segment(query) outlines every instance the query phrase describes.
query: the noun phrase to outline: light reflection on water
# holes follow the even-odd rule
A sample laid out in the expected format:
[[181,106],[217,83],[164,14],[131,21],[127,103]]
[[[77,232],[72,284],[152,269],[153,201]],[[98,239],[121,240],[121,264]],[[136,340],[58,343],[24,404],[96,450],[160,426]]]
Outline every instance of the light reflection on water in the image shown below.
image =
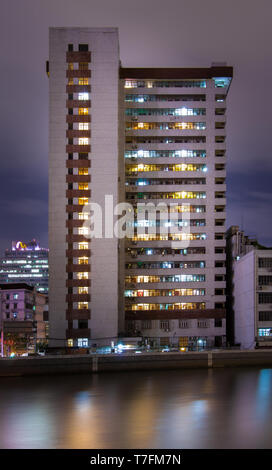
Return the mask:
[[244,368],[231,369],[160,371],[152,371],[83,376],[16,378],[0,379],[0,448],[172,448],[272,448],[272,369]]

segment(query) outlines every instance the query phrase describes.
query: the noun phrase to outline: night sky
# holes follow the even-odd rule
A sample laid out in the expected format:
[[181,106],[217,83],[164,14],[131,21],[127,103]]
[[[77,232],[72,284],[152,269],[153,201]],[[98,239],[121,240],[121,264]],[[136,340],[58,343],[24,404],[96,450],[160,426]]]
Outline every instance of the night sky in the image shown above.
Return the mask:
[[234,67],[234,76],[228,97],[227,136],[228,175],[227,179],[228,197],[227,227],[232,224],[241,225],[247,234],[258,237],[260,242],[272,246],[272,221],[271,214],[272,192],[272,104],[271,95],[272,73],[272,4],[271,0],[64,0],[1,0],[0,27],[1,71],[0,75],[1,135],[1,214],[0,251],[10,246],[12,240],[37,238],[43,246],[47,246],[48,150],[48,79],[45,72],[45,62],[48,58],[48,26],[119,27],[120,55],[123,67],[209,67],[212,62],[225,62]]

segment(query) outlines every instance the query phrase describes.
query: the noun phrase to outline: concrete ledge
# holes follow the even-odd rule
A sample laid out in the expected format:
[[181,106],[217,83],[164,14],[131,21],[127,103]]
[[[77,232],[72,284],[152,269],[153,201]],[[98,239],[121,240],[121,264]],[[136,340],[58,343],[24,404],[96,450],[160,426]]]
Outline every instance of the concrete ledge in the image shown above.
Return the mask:
[[220,350],[216,351],[179,353],[174,352],[164,353],[121,354],[97,355],[76,355],[54,356],[19,358],[0,358],[0,377],[39,375],[70,374],[80,374],[106,372],[140,370],[148,370],[198,368],[235,367],[244,366],[261,366],[272,367],[272,350],[240,351]]

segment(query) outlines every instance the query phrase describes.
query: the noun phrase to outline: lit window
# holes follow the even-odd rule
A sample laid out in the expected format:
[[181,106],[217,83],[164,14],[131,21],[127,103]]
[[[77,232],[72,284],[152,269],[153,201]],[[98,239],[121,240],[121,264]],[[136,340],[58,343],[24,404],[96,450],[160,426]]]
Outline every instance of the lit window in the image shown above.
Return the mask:
[[79,78],[78,83],[80,85],[87,85],[89,84],[89,80],[88,78],[84,78],[82,77],[83,78]]
[[68,70],[73,70],[74,68],[73,63],[68,63]]
[[88,168],[79,168],[78,173],[80,175],[88,175]]
[[78,338],[78,347],[88,347],[88,338]]
[[78,189],[81,190],[88,190],[88,183],[79,183],[78,185]]
[[89,290],[88,287],[79,287],[78,290],[78,294],[88,294]]
[[88,203],[88,198],[79,198],[78,200],[78,204],[81,205],[87,205]]
[[88,309],[88,302],[78,302],[78,309]]
[[79,130],[89,130],[89,123],[79,123]]
[[81,235],[88,235],[89,231],[88,227],[79,227],[78,230],[78,234]]
[[68,347],[73,347],[73,339],[68,339],[67,342]]
[[84,212],[80,213],[78,213],[78,219],[81,220],[88,220],[89,218],[89,214]]
[[88,258],[86,257],[81,257],[79,258],[78,259],[78,264],[81,264],[79,265],[84,264],[88,264]]
[[88,145],[89,143],[89,138],[79,138],[78,140],[78,144],[81,145]]
[[89,100],[89,93],[85,92],[80,93],[78,95],[78,99],[81,100]]
[[79,272],[78,274],[77,272],[77,277],[79,280],[88,279],[89,279],[89,273],[87,272]]
[[88,108],[78,108],[78,114],[81,115],[88,115],[89,113],[89,112]]
[[80,242],[78,245],[78,249],[83,250],[85,250],[89,248],[89,244],[86,242]]

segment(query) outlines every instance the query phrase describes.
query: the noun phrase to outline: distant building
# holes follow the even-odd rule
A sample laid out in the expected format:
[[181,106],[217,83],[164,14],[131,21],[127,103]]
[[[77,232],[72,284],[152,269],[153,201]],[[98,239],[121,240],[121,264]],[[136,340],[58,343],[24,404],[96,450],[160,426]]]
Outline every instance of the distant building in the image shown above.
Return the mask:
[[22,283],[10,283],[6,284],[0,284],[0,329],[4,328],[4,339],[7,343],[9,337],[20,351],[35,350],[36,344],[46,342],[46,323],[44,320],[44,312],[47,300],[46,295],[37,292],[34,286],[30,286]]
[[28,243],[24,243],[20,241],[13,241],[11,250],[7,249],[4,255],[0,261],[0,283],[16,283],[23,282],[36,287],[37,291],[48,295],[48,249],[40,247],[37,241],[34,239]]
[[256,347],[272,346],[272,249],[266,248],[259,244],[256,239],[251,239],[245,235],[237,226],[232,226],[227,233],[227,303],[227,328],[228,338],[231,344],[240,344],[242,349],[253,349]]

